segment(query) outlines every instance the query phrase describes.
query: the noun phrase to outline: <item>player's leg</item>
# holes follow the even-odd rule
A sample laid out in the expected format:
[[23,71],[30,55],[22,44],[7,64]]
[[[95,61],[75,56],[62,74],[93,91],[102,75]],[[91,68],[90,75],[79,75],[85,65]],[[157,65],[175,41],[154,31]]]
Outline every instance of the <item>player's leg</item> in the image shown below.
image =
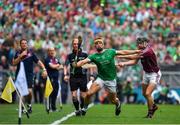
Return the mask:
[[149,117],[149,118],[153,118],[152,117],[157,109],[158,109],[158,107],[154,102],[154,100],[152,96],[151,97],[152,93],[156,87],[156,86],[159,82],[161,77],[161,72],[160,71],[157,73],[153,73],[150,78],[150,82],[149,85],[147,89],[147,93],[150,93],[150,98],[148,98],[150,102],[149,111],[148,115],[149,114],[150,114]]
[[75,112],[76,116],[80,116],[81,114],[79,107],[79,99],[78,101],[77,91],[79,87],[78,79],[74,77],[70,77],[70,85],[71,93],[72,101],[76,111]]
[[150,107],[148,101],[147,97],[147,93],[146,93],[148,85],[143,83],[142,84],[142,93],[145,98],[146,99],[148,108]]
[[75,112],[76,116],[80,116],[81,114],[81,112],[79,106],[79,102],[77,94],[77,90],[73,90],[72,92],[71,90],[72,101],[76,111]]
[[84,98],[87,91],[87,78],[85,75],[83,78],[82,76],[82,80],[81,78],[79,82],[80,82],[80,100],[81,114],[84,116],[86,114],[87,106],[89,105],[85,105],[84,102]]
[[111,81],[105,81],[104,85],[106,90],[109,92],[108,96],[110,101],[114,104],[115,104],[116,108],[115,109],[115,115],[118,116],[120,114],[121,110],[121,104],[118,98],[117,97],[116,86],[117,84],[115,79]]
[[85,115],[89,104],[91,100],[91,97],[102,88],[100,84],[101,83],[96,83],[99,81],[96,81],[93,83],[92,84],[88,91],[82,93],[82,98],[84,99],[83,103],[84,101],[84,107],[82,111],[82,115]]
[[84,94],[85,103],[87,106],[90,102],[92,96],[102,88],[100,84],[99,83],[98,84],[96,80],[95,82],[93,82],[89,90]]
[[86,92],[82,92],[81,90],[80,95],[80,100],[81,114],[84,116],[86,113],[88,105],[85,105],[84,99]]
[[86,93],[84,97],[85,99],[85,103],[86,105],[90,103],[90,100],[92,96],[93,95],[97,92],[103,87],[104,83],[104,82],[101,78],[97,77],[97,78],[92,84]]
[[55,78],[54,79],[52,82],[53,90],[51,94],[51,107],[52,111],[56,111],[57,110],[56,105],[56,101],[59,88],[59,85],[58,80],[59,79]]
[[145,92],[145,96],[148,104],[148,117],[152,117],[153,114],[152,109],[154,102],[154,101],[151,95],[156,86],[154,83],[150,83],[147,87]]
[[87,92],[80,91],[80,106],[82,110],[84,107],[84,97],[86,93]]
[[147,102],[148,112],[146,117],[150,116],[149,115],[149,110],[151,106],[151,102],[149,102],[150,100],[148,98],[149,90],[147,93],[147,89],[149,84],[149,74],[145,73],[144,73],[143,77],[142,86],[142,93],[145,98]]
[[33,92],[32,87],[33,80],[28,80],[27,82],[28,90],[29,94],[25,97],[27,104],[28,102],[27,106],[28,110],[27,108],[28,113],[32,113],[32,103],[31,105],[32,101],[32,96]]
[[29,93],[26,97],[27,103],[28,103],[27,106],[28,110],[27,108],[28,113],[32,113],[32,103],[31,105],[32,97],[32,88],[28,88]]
[[116,108],[115,109],[115,115],[118,116],[120,114],[121,110],[121,104],[118,98],[117,99],[117,94],[115,93],[110,92],[108,96],[110,101],[114,104],[115,104]]

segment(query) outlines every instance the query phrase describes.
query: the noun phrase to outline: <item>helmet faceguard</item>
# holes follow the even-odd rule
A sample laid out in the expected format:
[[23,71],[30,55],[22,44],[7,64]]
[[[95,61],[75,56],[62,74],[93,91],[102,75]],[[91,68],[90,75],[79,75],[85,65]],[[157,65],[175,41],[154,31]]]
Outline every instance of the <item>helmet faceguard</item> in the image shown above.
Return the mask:
[[139,44],[148,43],[149,41],[149,39],[145,37],[138,37],[136,40],[137,44]]

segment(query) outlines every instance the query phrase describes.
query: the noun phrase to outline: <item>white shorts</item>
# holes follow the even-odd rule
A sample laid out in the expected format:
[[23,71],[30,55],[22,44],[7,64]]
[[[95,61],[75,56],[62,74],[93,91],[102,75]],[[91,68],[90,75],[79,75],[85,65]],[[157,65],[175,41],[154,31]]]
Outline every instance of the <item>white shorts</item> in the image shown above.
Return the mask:
[[109,81],[107,80],[105,81],[98,77],[93,83],[100,85],[101,88],[104,86],[107,91],[112,93],[116,93],[116,86],[117,84],[116,79]]
[[154,73],[150,73],[144,72],[143,79],[143,83],[146,84],[153,83],[154,84],[158,84],[161,78],[161,72],[159,69],[158,73],[152,72]]

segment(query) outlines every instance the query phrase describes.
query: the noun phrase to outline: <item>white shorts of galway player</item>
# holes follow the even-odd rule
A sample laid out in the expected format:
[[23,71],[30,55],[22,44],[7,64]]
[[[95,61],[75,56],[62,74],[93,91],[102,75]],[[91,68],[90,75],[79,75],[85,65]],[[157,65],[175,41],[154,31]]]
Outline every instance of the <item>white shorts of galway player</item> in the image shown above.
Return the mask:
[[161,74],[162,76],[160,69],[157,73],[153,72],[152,73],[148,73],[144,72],[143,77],[143,84],[147,84],[151,83],[158,84],[161,78]]

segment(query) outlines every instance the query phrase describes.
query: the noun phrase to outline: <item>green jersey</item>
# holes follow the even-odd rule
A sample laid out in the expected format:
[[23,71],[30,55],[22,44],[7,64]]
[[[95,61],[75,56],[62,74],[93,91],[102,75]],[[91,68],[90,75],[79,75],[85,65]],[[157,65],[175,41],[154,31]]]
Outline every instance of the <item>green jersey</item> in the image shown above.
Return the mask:
[[116,54],[116,51],[113,49],[107,49],[105,50],[101,53],[96,53],[88,56],[88,58],[89,58],[91,62],[93,62],[97,65],[98,73],[98,77],[99,77],[103,80],[114,80],[116,77],[116,73],[115,60],[114,58]]

